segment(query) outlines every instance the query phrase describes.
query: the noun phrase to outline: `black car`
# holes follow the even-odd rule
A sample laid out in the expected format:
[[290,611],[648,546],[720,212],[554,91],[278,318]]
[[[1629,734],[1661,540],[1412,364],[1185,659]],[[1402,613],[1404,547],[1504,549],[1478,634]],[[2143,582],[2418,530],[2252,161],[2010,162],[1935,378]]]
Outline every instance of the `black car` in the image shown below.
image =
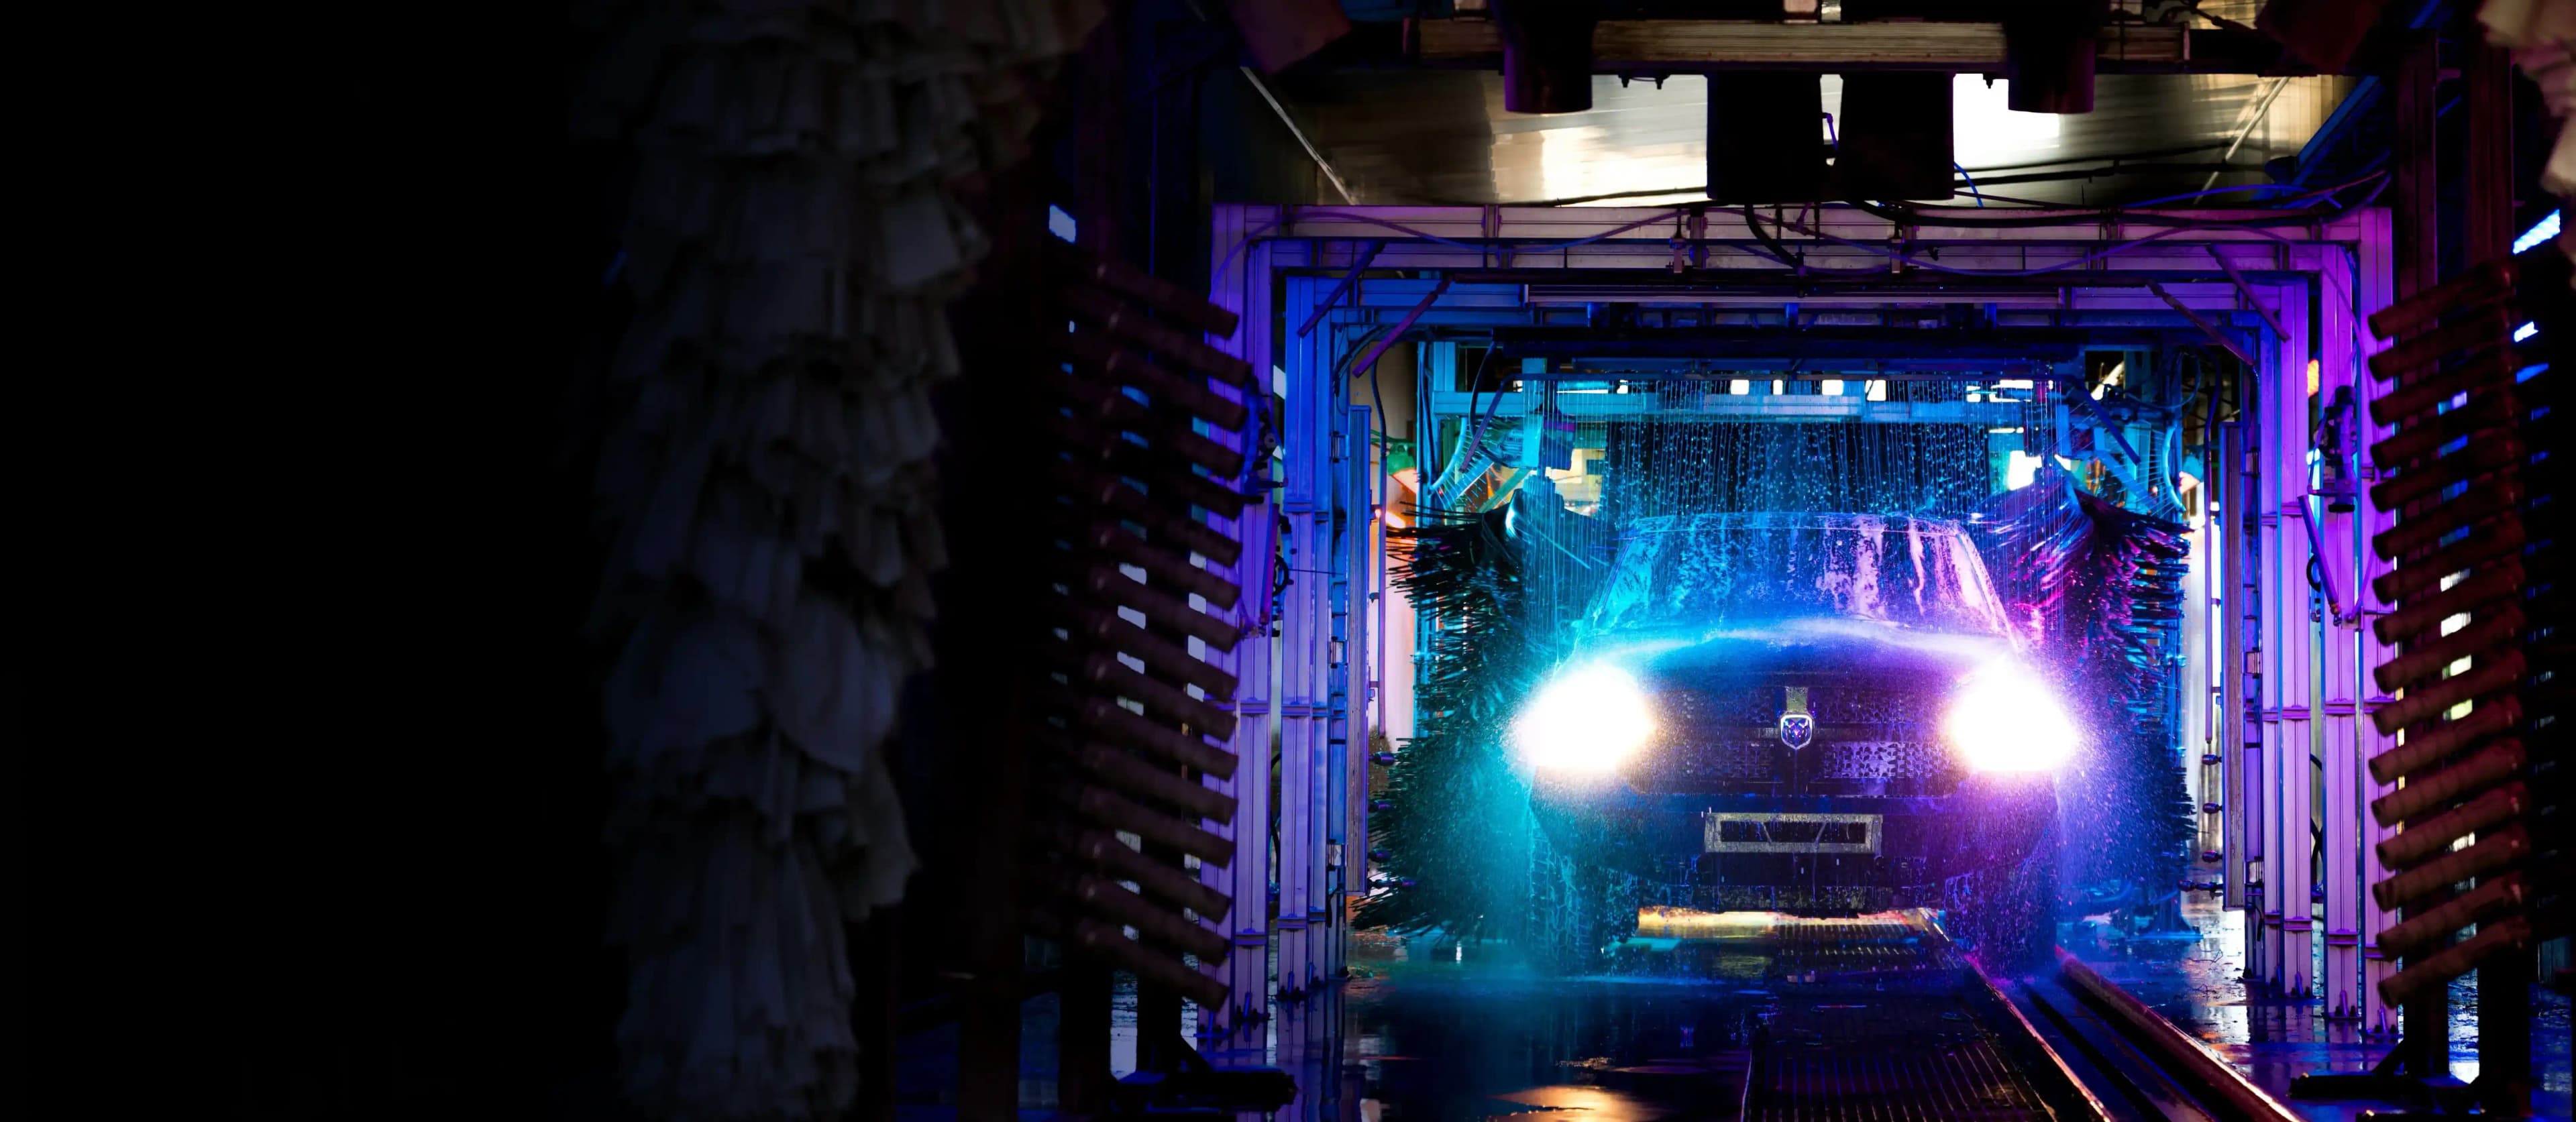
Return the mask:
[[1613,875],[1632,887],[1620,899],[1707,911],[1761,910],[1819,917],[1927,907],[1992,963],[2020,963],[2050,946],[2054,904],[2055,770],[2078,736],[2053,692],[2030,667],[1973,542],[1959,523],[1927,517],[1756,512],[1654,517],[1623,526],[1617,561],[1563,663],[1525,701],[1512,732],[1548,842],[1583,876]]

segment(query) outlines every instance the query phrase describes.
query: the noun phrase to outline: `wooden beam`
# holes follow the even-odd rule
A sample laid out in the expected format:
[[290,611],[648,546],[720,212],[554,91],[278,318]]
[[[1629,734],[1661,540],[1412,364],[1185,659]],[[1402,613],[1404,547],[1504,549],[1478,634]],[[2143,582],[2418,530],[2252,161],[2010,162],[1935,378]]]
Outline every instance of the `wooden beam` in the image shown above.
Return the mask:
[[[1825,72],[1859,69],[1902,69],[2000,73],[2005,66],[2005,35],[2001,23],[1957,22],[1877,22],[1803,25],[1707,20],[1604,20],[1596,26],[1593,43],[1596,71],[1610,73],[1628,69],[1683,71],[1728,68],[1810,69]],[[1421,63],[1500,66],[1502,34],[1492,21],[1477,19],[1423,19],[1412,23],[1408,54]],[[2181,28],[2113,26],[2100,32],[2100,59],[2107,68],[2180,68],[2189,62],[2192,40]]]

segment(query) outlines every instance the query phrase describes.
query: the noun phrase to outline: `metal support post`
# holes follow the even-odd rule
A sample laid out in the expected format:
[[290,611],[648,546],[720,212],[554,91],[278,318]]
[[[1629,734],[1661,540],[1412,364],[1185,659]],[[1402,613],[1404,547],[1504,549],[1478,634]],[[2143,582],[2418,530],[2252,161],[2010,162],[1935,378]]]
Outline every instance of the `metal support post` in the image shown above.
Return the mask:
[[[1256,500],[1233,521],[1210,515],[1210,527],[1236,537],[1243,544],[1238,560],[1222,571],[1242,592],[1233,621],[1247,633],[1231,653],[1207,652],[1193,639],[1193,649],[1238,678],[1234,711],[1239,719],[1228,747],[1239,763],[1234,779],[1204,778],[1203,783],[1237,798],[1233,820],[1206,823],[1208,829],[1233,841],[1233,857],[1228,868],[1202,865],[1201,880],[1227,893],[1233,903],[1227,917],[1202,917],[1202,923],[1228,935],[1231,947],[1227,962],[1207,969],[1226,978],[1230,991],[1228,1010],[1200,1010],[1201,1051],[1223,1065],[1250,1066],[1264,1063],[1264,1026],[1269,1016],[1268,909],[1270,818],[1268,768],[1271,734],[1272,662],[1270,568],[1276,553],[1274,505]],[[1268,245],[1254,245],[1238,255],[1240,270],[1213,277],[1211,300],[1241,316],[1235,337],[1208,341],[1264,372],[1270,365],[1272,319],[1246,310],[1271,306],[1271,253]],[[1212,246],[1219,267],[1253,221],[1243,208],[1220,209]],[[1211,383],[1215,392],[1228,397],[1242,396],[1237,388]],[[1246,474],[1264,476],[1267,465],[1254,463]],[[1244,441],[1258,440],[1257,426],[1247,426]]]
[[1338,817],[1344,831],[1338,857],[1338,891],[1328,904],[1332,914],[1332,977],[1347,975],[1350,912],[1367,888],[1368,810],[1368,776],[1375,724],[1373,707],[1373,642],[1377,630],[1371,622],[1378,519],[1375,502],[1375,414],[1369,406],[1355,406],[1349,410],[1344,472],[1347,485],[1346,550],[1348,637],[1344,652],[1349,747],[1337,778],[1344,812]]
[[[2355,377],[2356,534],[2361,542],[2393,526],[2393,519],[2372,501],[2369,486],[2381,476],[2370,449],[2395,430],[2372,422],[2369,403],[2380,393],[2377,378]],[[2365,891],[2361,899],[2361,956],[2363,973],[2359,1015],[2366,1033],[2391,1036],[2398,1030],[2393,1014],[2381,997],[2377,985],[2393,971],[2378,943],[2379,934],[2399,919],[2394,912],[2380,907]],[[2372,210],[2367,217],[2372,221],[2357,249],[2358,269],[2354,281],[2357,322],[2393,302],[2393,237],[2389,212]],[[2370,586],[2379,573],[2366,546],[2358,550],[2354,586],[2359,597],[2359,662],[2362,669],[2383,664],[2391,655],[2370,624],[2393,609]],[[2395,735],[2379,733],[2367,715],[2392,701],[2365,673],[2359,679],[2359,754],[2364,761],[2395,746]],[[2365,887],[2386,878],[2375,847],[2394,833],[2365,812],[2359,821],[2362,833],[2359,877]],[[2357,797],[2371,802],[2394,791],[2394,784],[2379,784],[2362,768],[2357,777]],[[2363,364],[2383,346],[2366,328],[2359,334],[2355,364]]]
[[[2220,789],[2217,800],[2222,820],[2222,903],[2228,910],[2244,910],[2249,906],[2255,841],[2249,829],[2250,767],[2246,654],[2251,646],[2245,621],[2251,613],[2245,584],[2250,571],[2245,528],[2248,490],[2242,419],[2219,426],[2210,478],[2212,501],[2210,529],[2218,545],[2212,572],[2216,602],[2212,624],[2218,668],[2218,732],[2214,750],[2219,756]],[[2247,926],[2259,930],[2259,910]]]
[[[2211,781],[2218,770],[2205,764],[2216,754],[2216,701],[2211,685],[2217,680],[2217,663],[2211,659],[2213,634],[2219,624],[2213,572],[2218,526],[2209,509],[2217,486],[2207,480],[2198,491],[2199,525],[2189,538],[2190,549],[2184,592],[2185,608],[2173,682],[2179,702],[2181,738],[2188,797],[2195,806],[2220,801]],[[2191,860],[2197,862],[2200,854],[2222,850],[2221,820],[2215,814],[2197,813],[2190,846]],[[2199,474],[2211,475],[2206,463]]]
[[[1283,1001],[1303,998],[1312,975],[1307,920],[1314,879],[1318,811],[1314,775],[1321,764],[1329,712],[1322,656],[1329,623],[1324,586],[1330,574],[1323,524],[1329,461],[1328,417],[1315,399],[1329,362],[1328,342],[1311,335],[1286,340],[1285,501],[1288,540],[1286,593],[1282,611],[1280,808],[1278,824],[1279,987]],[[1289,317],[1300,318],[1312,308],[1313,278],[1287,278]]]
[[2267,656],[2268,677],[2280,715],[2274,755],[2277,856],[2266,869],[2282,932],[2274,983],[2280,995],[2304,1001],[2313,994],[2312,823],[2313,818],[2311,701],[2317,678],[2314,657],[2316,621],[2311,609],[2310,562],[2313,556],[2305,520],[2310,500],[2307,285],[2271,287],[2276,317],[2287,333],[2271,352],[2273,410],[2267,418],[2277,453],[2265,463],[2276,520],[2278,599],[2270,602],[2276,660]]
[[2262,512],[2260,467],[2264,441],[2261,420],[2271,410],[2258,393],[2264,377],[2258,368],[2248,367],[2241,373],[2246,382],[2241,398],[2248,410],[2231,429],[2234,514],[2231,529],[2242,546],[2231,587],[2231,620],[2235,629],[2236,703],[2231,709],[2240,830],[2244,845],[2236,864],[2243,882],[2246,978],[2249,988],[2259,989],[2271,927],[2265,923],[2265,858],[2269,841],[2265,749],[2268,742],[2267,699],[2263,677],[2264,594],[2270,587],[2267,565],[2270,556]]
[[2334,460],[2321,465],[2320,482],[2339,478],[2311,507],[2321,526],[2322,553],[2319,559],[2330,588],[2347,602],[2327,604],[2323,622],[2325,672],[2322,691],[2324,809],[2323,866],[2325,969],[2318,992],[2330,1019],[2360,1019],[2361,851],[2363,847],[2360,736],[2357,718],[2359,640],[2354,615],[2360,570],[2353,490],[2360,485],[2351,468],[2361,453],[2352,446],[2362,427],[2350,406],[2360,374],[2351,261],[2342,252],[2327,252],[2322,263],[2317,340],[2323,422],[2334,428],[2324,442]]
[[2248,392],[2247,400],[2260,398],[2254,508],[2259,520],[2257,675],[2260,701],[2260,746],[2252,780],[2262,863],[2260,912],[2249,917],[2249,926],[2259,927],[2256,953],[2249,957],[2249,988],[2276,997],[2286,982],[2283,931],[2287,852],[2280,830],[2283,745],[2282,719],[2283,697],[2291,671],[2281,647],[2283,604],[2290,598],[2281,563],[2284,538],[2279,499],[2283,460],[2297,461],[2304,449],[2285,447],[2278,415],[2286,398],[2278,386],[2282,340],[2266,332],[2260,351],[2263,361],[2252,367],[2260,393]]

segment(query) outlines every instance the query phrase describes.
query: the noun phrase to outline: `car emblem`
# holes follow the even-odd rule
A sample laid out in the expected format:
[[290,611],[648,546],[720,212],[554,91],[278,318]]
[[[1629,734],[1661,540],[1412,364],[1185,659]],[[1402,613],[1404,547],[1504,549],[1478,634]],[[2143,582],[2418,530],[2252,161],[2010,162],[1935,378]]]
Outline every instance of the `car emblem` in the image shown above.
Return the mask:
[[1815,731],[1815,721],[1807,706],[1807,687],[1786,687],[1786,704],[1778,722],[1779,738],[1792,750],[1802,749],[1812,742]]

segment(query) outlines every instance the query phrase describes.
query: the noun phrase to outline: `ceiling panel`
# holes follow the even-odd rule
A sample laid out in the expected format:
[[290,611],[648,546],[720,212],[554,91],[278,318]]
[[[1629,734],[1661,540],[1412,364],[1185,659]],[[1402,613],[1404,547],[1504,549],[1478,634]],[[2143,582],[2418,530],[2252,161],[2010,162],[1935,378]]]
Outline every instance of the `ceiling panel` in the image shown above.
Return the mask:
[[[1355,71],[1319,75],[1286,84],[1280,91],[1291,112],[1363,203],[1535,203],[1621,192],[1674,189],[1694,198],[1705,180],[1706,79],[1679,75],[1661,85],[1597,77],[1593,110],[1545,117],[1506,113],[1497,74],[1429,71]],[[2063,162],[2207,145],[2197,152],[2160,157],[2167,161],[2216,162],[2223,146],[2243,131],[2243,143],[2228,162],[2251,167],[2272,156],[2297,153],[2353,81],[2342,77],[2269,78],[2225,75],[2104,75],[2098,79],[2095,112],[2059,117],[2004,112],[2003,84],[1962,76],[1953,135],[1960,161],[1980,180],[2076,167]],[[2207,172],[2166,172],[2047,183],[1995,183],[1994,194],[2058,203],[2089,204],[2129,201],[2199,189]],[[1826,112],[1839,107],[1839,79],[1823,76]],[[2256,173],[2221,177],[2221,186],[2262,181]],[[2058,160],[2054,167],[2011,167]]]

